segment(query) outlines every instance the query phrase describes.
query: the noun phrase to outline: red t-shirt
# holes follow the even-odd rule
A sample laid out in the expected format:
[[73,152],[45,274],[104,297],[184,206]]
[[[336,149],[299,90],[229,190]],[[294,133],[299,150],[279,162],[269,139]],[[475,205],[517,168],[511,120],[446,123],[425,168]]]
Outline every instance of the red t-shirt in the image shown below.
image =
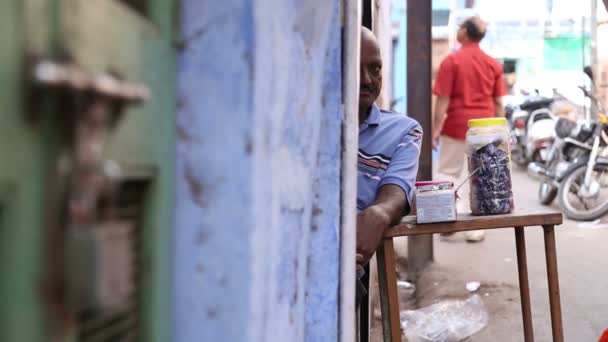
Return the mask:
[[482,51],[477,43],[469,43],[462,46],[462,48],[448,56],[441,64],[437,74],[433,91],[435,95],[450,96],[450,101],[441,134],[457,139],[464,140],[466,136],[468,119],[472,119],[492,117],[496,115],[495,111],[494,98],[506,95],[506,87],[503,77],[502,66],[494,59]]

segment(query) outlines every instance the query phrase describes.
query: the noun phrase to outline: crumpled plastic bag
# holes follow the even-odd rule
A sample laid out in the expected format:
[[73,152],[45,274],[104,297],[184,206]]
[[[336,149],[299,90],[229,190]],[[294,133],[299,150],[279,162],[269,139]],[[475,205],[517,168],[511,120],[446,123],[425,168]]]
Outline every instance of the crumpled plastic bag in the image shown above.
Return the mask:
[[400,315],[402,327],[406,337],[409,342],[455,342],[460,341],[482,330],[488,324],[488,314],[481,298],[477,295],[473,295],[465,300],[447,300],[416,310],[402,311]]

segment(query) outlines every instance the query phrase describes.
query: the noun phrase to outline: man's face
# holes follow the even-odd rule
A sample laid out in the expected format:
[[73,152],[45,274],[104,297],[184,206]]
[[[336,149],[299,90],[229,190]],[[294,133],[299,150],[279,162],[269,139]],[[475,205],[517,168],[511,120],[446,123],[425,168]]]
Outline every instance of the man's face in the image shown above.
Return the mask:
[[382,87],[382,62],[379,48],[375,40],[364,36],[361,43],[360,77],[360,84],[359,107],[367,110],[372,105],[379,95]]

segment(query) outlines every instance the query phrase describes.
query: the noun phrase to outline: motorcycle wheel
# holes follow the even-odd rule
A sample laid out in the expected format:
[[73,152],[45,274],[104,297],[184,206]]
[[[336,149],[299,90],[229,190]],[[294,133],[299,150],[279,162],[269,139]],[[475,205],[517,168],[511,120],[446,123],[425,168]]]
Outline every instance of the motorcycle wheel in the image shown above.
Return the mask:
[[512,151],[512,160],[520,169],[524,169],[527,167],[528,161],[525,156],[523,151],[521,149],[517,149]]
[[553,182],[546,180],[542,180],[539,187],[539,192],[538,194],[541,204],[546,205],[550,205],[558,194],[558,189],[553,183]]
[[592,177],[599,183],[600,189],[597,195],[585,198],[579,194],[584,178],[587,165],[583,164],[570,172],[563,180],[559,189],[558,197],[560,206],[567,217],[574,220],[591,221],[598,219],[608,213],[608,165],[596,165],[593,172]]

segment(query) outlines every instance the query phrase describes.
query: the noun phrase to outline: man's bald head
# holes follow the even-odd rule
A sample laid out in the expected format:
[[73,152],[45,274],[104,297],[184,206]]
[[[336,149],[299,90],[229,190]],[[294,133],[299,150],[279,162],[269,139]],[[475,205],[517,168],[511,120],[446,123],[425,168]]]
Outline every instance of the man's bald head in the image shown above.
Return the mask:
[[377,40],[374,34],[371,30],[364,26],[362,26],[361,29],[361,38],[362,44],[364,41],[375,44],[377,47]]
[[459,35],[459,41],[464,40],[478,43],[483,39],[486,33],[487,26],[486,23],[481,20],[481,18],[475,16],[466,19],[460,26]]
[[361,27],[361,48],[360,71],[360,86],[359,107],[360,121],[364,120],[367,116],[371,107],[379,95],[382,87],[382,62],[379,45],[372,31],[365,27]]

